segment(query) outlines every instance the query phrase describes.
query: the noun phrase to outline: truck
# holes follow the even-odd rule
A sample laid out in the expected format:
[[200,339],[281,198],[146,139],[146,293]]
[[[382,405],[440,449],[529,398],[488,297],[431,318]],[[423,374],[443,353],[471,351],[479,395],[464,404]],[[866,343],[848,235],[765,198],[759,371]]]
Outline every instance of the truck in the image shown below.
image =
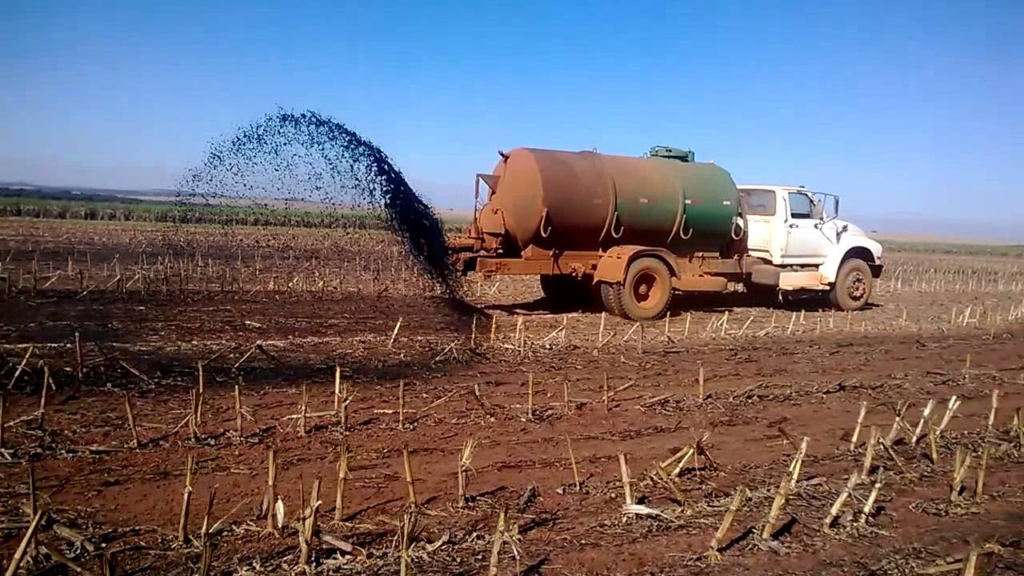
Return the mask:
[[668,312],[674,296],[698,292],[746,292],[769,303],[783,295],[822,296],[837,310],[852,311],[864,308],[883,269],[881,245],[854,224],[839,219],[839,196],[809,190],[802,186],[736,185],[728,171],[713,163],[696,162],[694,151],[659,145],[640,157],[522,148],[500,153],[493,172],[476,174],[473,218],[463,234],[449,241],[457,269],[463,274],[474,272],[487,277],[507,275],[537,275],[545,298],[557,306],[579,305],[595,295],[608,312],[637,321],[656,320]]

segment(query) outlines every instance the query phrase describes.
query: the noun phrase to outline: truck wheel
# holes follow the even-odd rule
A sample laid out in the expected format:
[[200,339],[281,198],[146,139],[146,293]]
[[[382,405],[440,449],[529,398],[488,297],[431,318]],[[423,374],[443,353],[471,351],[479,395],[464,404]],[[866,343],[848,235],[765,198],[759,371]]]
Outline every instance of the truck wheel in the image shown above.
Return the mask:
[[622,288],[621,284],[602,282],[599,289],[602,303],[607,311],[615,316],[626,317],[626,314],[621,305],[621,296]]
[[867,303],[870,297],[872,289],[872,275],[869,266],[862,260],[855,258],[851,258],[842,263],[838,271],[835,283],[829,293],[830,302],[834,308],[844,311],[853,311],[862,309]]
[[554,275],[540,275],[540,282],[541,289],[545,297],[550,304],[558,308],[581,307],[585,306],[588,300],[588,291],[584,282],[568,274],[556,274]]
[[624,284],[620,292],[620,304],[627,317],[639,321],[654,320],[663,316],[668,309],[673,293],[671,282],[671,274],[668,268],[662,261],[655,258],[646,257],[635,260],[629,267]]

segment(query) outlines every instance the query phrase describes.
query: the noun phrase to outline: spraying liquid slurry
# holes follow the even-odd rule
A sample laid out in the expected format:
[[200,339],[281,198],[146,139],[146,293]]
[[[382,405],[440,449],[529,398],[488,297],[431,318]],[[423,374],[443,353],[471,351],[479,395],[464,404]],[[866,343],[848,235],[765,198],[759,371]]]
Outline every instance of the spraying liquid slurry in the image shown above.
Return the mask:
[[416,193],[384,152],[374,144],[340,122],[314,111],[296,112],[279,110],[241,128],[231,136],[212,142],[202,165],[188,171],[180,186],[179,202],[184,205],[230,201],[243,201],[250,205],[266,205],[273,201],[296,201],[379,212],[387,227],[400,238],[425,275],[437,284],[447,296],[457,298],[460,291],[459,278],[450,261],[443,225],[434,212]]

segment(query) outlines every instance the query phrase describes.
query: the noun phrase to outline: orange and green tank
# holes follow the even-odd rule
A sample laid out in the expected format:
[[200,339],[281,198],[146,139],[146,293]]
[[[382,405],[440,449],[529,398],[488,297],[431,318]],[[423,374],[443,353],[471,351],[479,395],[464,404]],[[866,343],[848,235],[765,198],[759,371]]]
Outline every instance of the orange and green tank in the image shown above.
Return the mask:
[[477,220],[481,232],[491,236],[489,245],[499,244],[507,254],[513,255],[531,246],[544,250],[567,251],[595,251],[622,245],[637,245],[666,248],[679,255],[701,251],[717,251],[729,242],[739,213],[739,193],[729,173],[715,164],[694,162],[692,151],[656,146],[645,157],[627,157],[588,152],[571,152],[526,148],[519,148],[503,153],[491,176],[487,178],[491,190]]

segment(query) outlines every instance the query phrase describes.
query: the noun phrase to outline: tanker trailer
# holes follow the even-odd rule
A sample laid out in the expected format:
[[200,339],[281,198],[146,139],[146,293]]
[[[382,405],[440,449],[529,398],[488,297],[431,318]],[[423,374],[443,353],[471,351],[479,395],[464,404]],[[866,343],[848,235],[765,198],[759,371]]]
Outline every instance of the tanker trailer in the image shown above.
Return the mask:
[[[491,174],[477,174],[474,218],[465,235],[450,241],[462,273],[477,272],[486,275],[539,275],[543,294],[555,304],[578,304],[595,290],[610,313],[638,320],[653,320],[667,312],[674,290],[725,292],[730,281],[742,281],[745,273],[744,223],[740,211],[740,193],[728,172],[713,163],[695,163],[692,151],[656,146],[645,157],[626,157],[587,152],[571,152],[524,148],[499,153],[501,157]],[[479,209],[482,181],[487,188],[484,206]]]

